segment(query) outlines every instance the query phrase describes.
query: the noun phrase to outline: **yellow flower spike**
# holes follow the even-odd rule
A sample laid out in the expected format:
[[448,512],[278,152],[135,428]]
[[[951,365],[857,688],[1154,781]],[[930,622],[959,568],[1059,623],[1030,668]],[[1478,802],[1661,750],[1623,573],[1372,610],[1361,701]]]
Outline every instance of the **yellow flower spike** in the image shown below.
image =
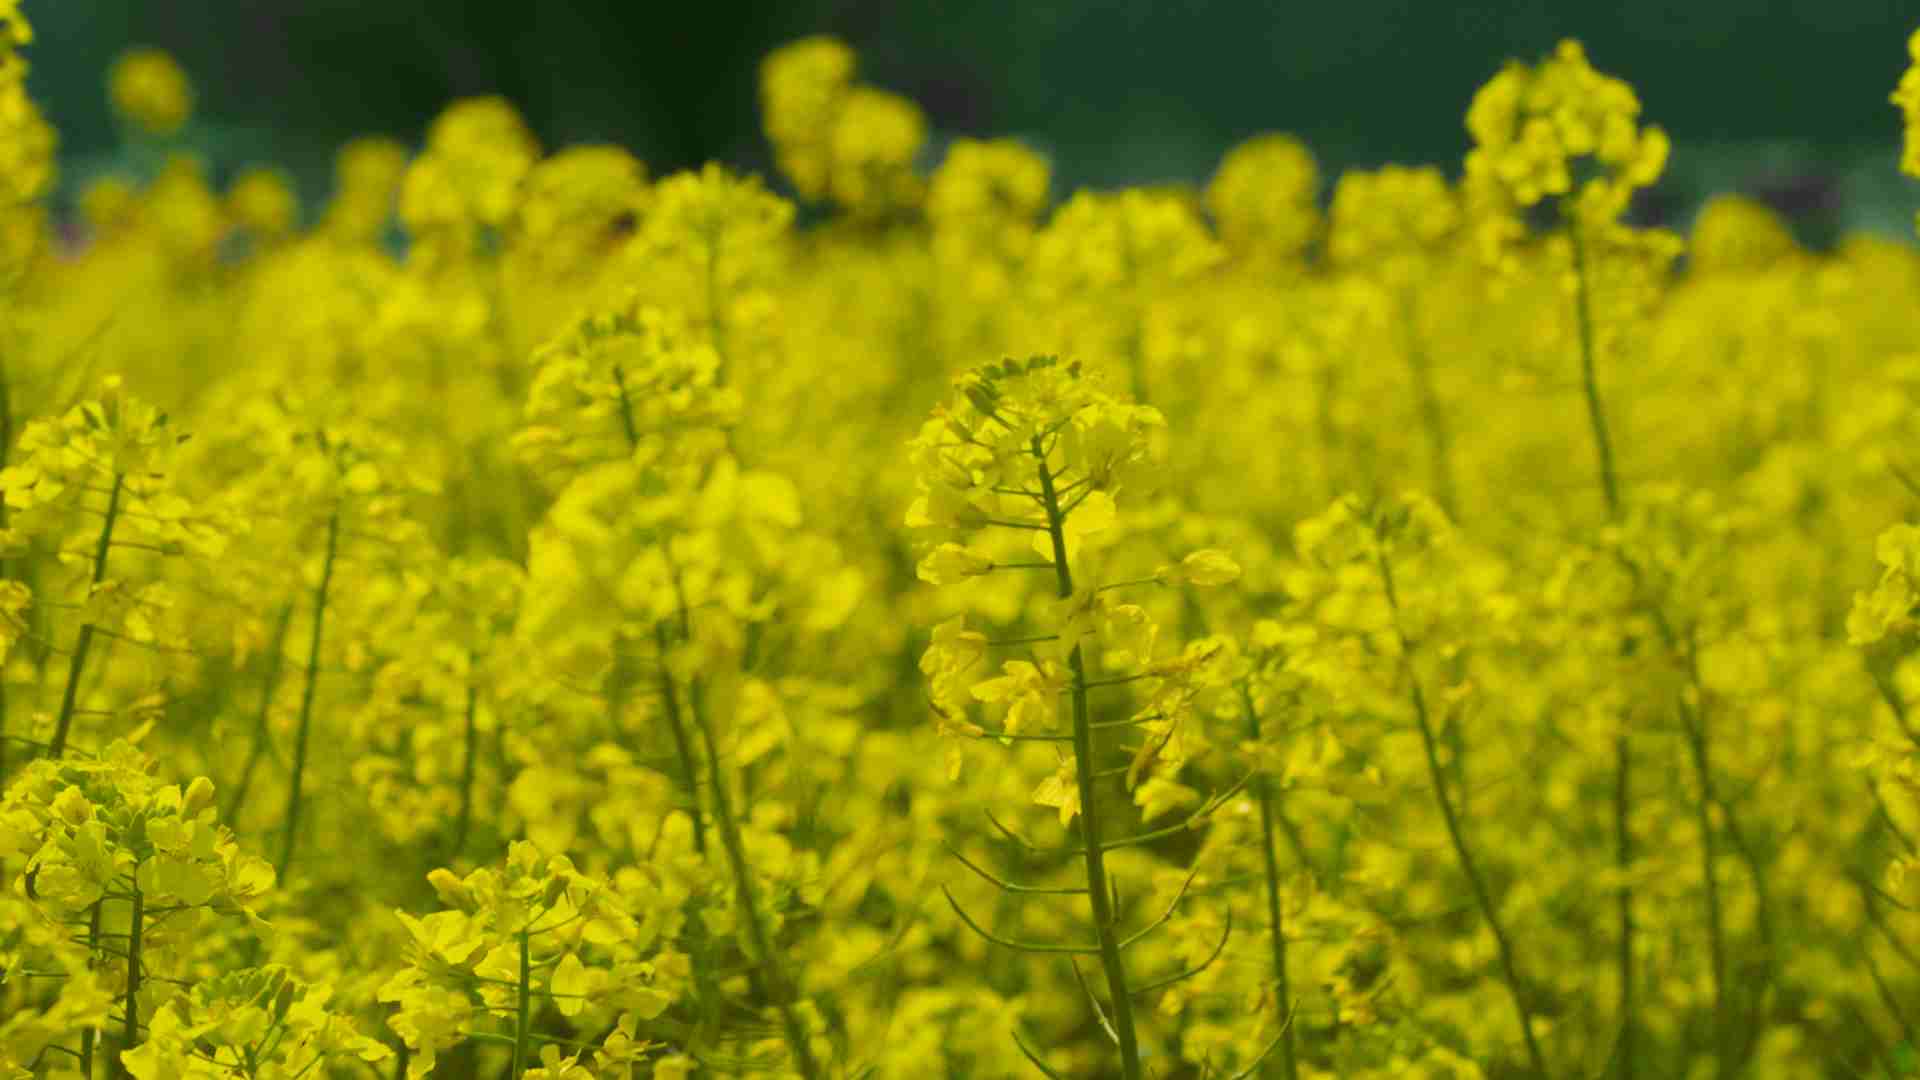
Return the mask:
[[470,243],[472,229],[503,226],[516,207],[520,185],[539,158],[539,145],[517,111],[502,97],[484,97],[458,101],[442,112],[429,129],[425,152],[411,164],[401,182],[399,213],[403,221],[418,234],[446,236],[456,243]]
[[774,146],[780,169],[804,198],[817,199],[825,195],[831,176],[830,138],[845,97],[852,87],[857,61],[853,51],[837,38],[821,35],[795,41],[774,51],[761,63],[760,100],[766,134]]
[[1799,253],[1799,246],[1785,220],[1771,208],[1752,198],[1736,194],[1722,194],[1709,198],[1696,217],[1687,244],[1692,265],[1702,273],[1762,271]]
[[20,0],[0,0],[0,53],[32,44],[34,38],[32,26],[20,10]]
[[1298,257],[1315,238],[1320,226],[1318,165],[1309,149],[1299,139],[1281,133],[1253,137],[1228,152],[1205,192],[1205,202],[1227,247],[1245,255],[1287,259]]
[[918,206],[924,196],[924,184],[912,167],[927,137],[927,122],[917,105],[896,94],[858,86],[844,96],[828,147],[831,164],[828,193],[857,219],[878,220]]
[[1900,166],[1902,171],[1912,176],[1920,177],[1920,29],[1916,29],[1907,41],[1911,62],[1889,100],[1902,111],[1903,127],[1903,152]]
[[537,163],[527,175],[516,216],[512,242],[523,254],[551,272],[575,272],[607,254],[638,227],[649,193],[645,164],[624,149],[611,145],[567,148]]
[[[1640,103],[1627,83],[1593,70],[1579,42],[1564,40],[1552,56],[1535,67],[1511,62],[1476,94],[1466,116],[1466,126],[1475,143],[1466,160],[1466,186],[1480,193],[1481,205],[1505,204],[1502,213],[1516,213],[1551,197],[1569,196],[1567,211],[1589,226],[1618,221],[1634,191],[1652,185],[1663,170],[1669,145],[1663,130],[1639,124]],[[1575,187],[1575,172],[1593,172]]]
[[109,95],[114,109],[125,119],[151,134],[168,135],[178,132],[191,115],[194,102],[193,90],[186,74],[174,58],[163,50],[143,47],[130,50],[116,60],[109,76]]
[[925,207],[928,218],[939,229],[969,233],[995,233],[1019,223],[1031,224],[1047,206],[1052,169],[1044,156],[1013,139],[980,140],[962,137],[954,140],[930,180]]
[[1376,171],[1348,171],[1336,183],[1329,215],[1328,254],[1336,264],[1348,267],[1381,269],[1389,279],[1397,281],[1417,270],[1418,261],[1440,255],[1462,228],[1465,216],[1460,197],[1438,168],[1388,166]]
[[294,229],[298,222],[299,200],[289,179],[277,171],[268,169],[249,169],[238,176],[227,193],[228,212],[236,223],[266,240],[280,239]]
[[408,164],[406,148],[395,140],[377,137],[362,137],[349,142],[338,151],[334,163],[334,193],[323,214],[321,232],[342,242],[360,244],[376,242],[395,211],[398,192]]

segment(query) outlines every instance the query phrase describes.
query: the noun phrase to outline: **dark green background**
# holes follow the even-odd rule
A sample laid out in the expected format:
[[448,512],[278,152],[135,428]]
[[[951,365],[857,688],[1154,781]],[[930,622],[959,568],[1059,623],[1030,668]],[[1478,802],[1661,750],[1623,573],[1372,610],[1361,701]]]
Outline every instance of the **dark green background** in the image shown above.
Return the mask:
[[1741,187],[1774,197],[1801,216],[1900,221],[1910,200],[1892,169],[1900,130],[1887,96],[1907,63],[1905,37],[1920,20],[1920,3],[1885,0],[1611,0],[1607,3],[1374,0],[1261,4],[1233,0],[996,0],[976,3],[801,0],[702,3],[690,0],[24,0],[41,36],[33,52],[35,93],[62,130],[72,176],[114,165],[117,141],[100,82],[111,57],[133,42],[166,46],[191,69],[202,97],[201,119],[189,138],[220,167],[268,159],[288,165],[317,196],[332,148],[354,133],[385,132],[414,141],[441,105],[457,96],[500,91],[516,101],[547,145],[609,140],[634,148],[658,173],[711,159],[764,168],[755,101],[755,65],[777,43],[808,32],[834,31],[860,49],[865,79],[916,98],[942,133],[1019,133],[1053,154],[1063,186],[1203,178],[1228,145],[1259,130],[1286,130],[1306,137],[1330,168],[1398,161],[1456,164],[1467,146],[1461,120],[1472,93],[1508,57],[1539,58],[1562,36],[1581,37],[1598,67],[1628,79],[1680,147],[1666,202],[1682,208],[1708,188]]

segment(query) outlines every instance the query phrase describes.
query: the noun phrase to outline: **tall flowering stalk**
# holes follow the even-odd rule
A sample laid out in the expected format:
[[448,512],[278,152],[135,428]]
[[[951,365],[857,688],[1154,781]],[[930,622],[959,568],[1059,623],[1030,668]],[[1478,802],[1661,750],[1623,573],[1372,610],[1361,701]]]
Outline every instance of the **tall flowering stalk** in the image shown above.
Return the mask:
[[[172,599],[149,561],[139,569],[144,583],[108,577],[113,552],[212,555],[223,549],[224,533],[191,510],[191,504],[177,492],[171,458],[184,437],[171,427],[166,414],[125,392],[118,377],[107,379],[99,398],[82,403],[57,420],[35,420],[21,435],[19,462],[0,471],[0,493],[4,493],[16,539],[52,536],[64,559],[81,567],[71,604],[80,613],[45,754],[56,759],[66,755],[80,708],[82,684],[95,640],[102,636],[154,645]],[[33,599],[21,583],[8,582],[11,636],[20,633],[18,616]]]
[[[1128,789],[1184,760],[1180,733],[1191,709],[1196,674],[1212,656],[1207,651],[1153,659],[1158,627],[1143,607],[1113,598],[1121,587],[1225,583],[1238,576],[1238,568],[1220,551],[1199,551],[1145,579],[1104,581],[1090,538],[1113,531],[1118,523],[1115,496],[1145,481],[1154,468],[1149,436],[1162,422],[1158,412],[1109,394],[1077,365],[1039,357],[984,366],[957,379],[955,399],[939,408],[911,447],[921,493],[906,515],[909,528],[981,537],[977,543],[931,543],[917,570],[921,579],[940,586],[998,573],[1041,573],[1053,579],[1051,617],[1040,630],[999,644],[1030,649],[1033,660],[1005,660],[1000,676],[979,681],[971,674],[995,644],[954,617],[938,627],[921,662],[940,733],[953,738],[1053,744],[1059,767],[1034,790],[1033,802],[1056,809],[1062,828],[1077,822],[1077,853],[1083,868],[1080,886],[1054,890],[1007,882],[965,863],[1008,893],[1056,892],[1086,896],[1093,942],[1052,943],[1013,940],[987,931],[947,892],[957,916],[992,943],[1031,954],[1096,957],[1108,987],[1106,1007],[1094,1005],[1118,1055],[1120,1074],[1132,1080],[1145,1075],[1133,999],[1143,987],[1130,979],[1123,953],[1172,915],[1186,893],[1183,885],[1160,920],[1124,936],[1107,854],[1196,826],[1213,803],[1174,827],[1126,834],[1107,823],[1106,783],[1123,775]],[[1129,718],[1095,719],[1094,692],[1139,683],[1144,685],[1147,705]],[[1104,768],[1122,734],[1141,737],[1125,768]],[[975,702],[991,705],[1001,718],[993,729],[968,719]],[[950,776],[958,776],[963,750],[950,747]],[[1041,1070],[1053,1073],[1023,1042],[1020,1047]],[[1092,665],[1102,662],[1123,673],[1104,677]],[[1061,699],[1071,711],[1061,731]]]
[[[1608,521],[1621,515],[1621,497],[1611,430],[1602,400],[1598,370],[1602,315],[1596,310],[1595,283],[1600,264],[1648,264],[1656,275],[1678,251],[1678,240],[1663,232],[1637,230],[1620,223],[1633,194],[1657,181],[1668,155],[1668,139],[1660,128],[1638,124],[1640,105],[1630,85],[1593,70],[1579,44],[1566,40],[1551,58],[1534,68],[1513,62],[1476,94],[1465,121],[1476,144],[1466,162],[1468,195],[1487,216],[1481,224],[1497,245],[1522,229],[1513,216],[1548,201],[1558,211],[1573,297],[1581,391]],[[1614,741],[1614,793],[1615,868],[1621,879],[1616,898],[1621,1076],[1631,1080],[1637,1068],[1635,917],[1629,875],[1635,856],[1631,828],[1633,753],[1631,735],[1623,724]]]

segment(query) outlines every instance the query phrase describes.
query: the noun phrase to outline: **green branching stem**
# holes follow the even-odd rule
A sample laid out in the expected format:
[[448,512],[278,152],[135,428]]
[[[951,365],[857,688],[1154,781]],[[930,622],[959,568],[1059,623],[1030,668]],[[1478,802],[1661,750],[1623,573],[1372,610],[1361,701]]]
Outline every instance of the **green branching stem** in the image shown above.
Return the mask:
[[287,632],[291,624],[294,605],[290,602],[283,605],[277,618],[272,643],[266,655],[267,666],[263,679],[252,743],[222,820],[237,827],[240,813],[245,804],[255,773],[268,745],[270,708],[284,663],[283,651]]
[[523,1076],[528,1059],[531,1019],[531,950],[529,929],[523,925],[518,935],[519,945],[519,963],[516,1024],[511,1067],[509,1076],[516,1080]]
[[296,849],[302,806],[303,783],[307,759],[328,597],[338,549],[340,514],[337,507],[328,519],[327,538],[320,579],[314,593],[310,638],[287,805],[284,817],[285,828],[276,869],[280,881],[284,882]]
[[[131,1049],[139,1043],[139,1007],[138,996],[141,990],[144,911],[144,898],[139,886],[134,884],[131,897],[131,912],[127,944],[127,971],[123,1009],[124,1024],[122,1041],[123,1049]],[[112,1061],[112,1075],[118,1080],[129,1075],[120,1055],[115,1054]]]
[[1533,1019],[1522,988],[1512,945],[1465,835],[1445,783],[1445,771],[1439,759],[1432,721],[1421,683],[1414,666],[1413,647],[1403,628],[1391,566],[1385,554],[1376,552],[1376,563],[1400,648],[1400,660],[1408,682],[1410,699],[1422,740],[1430,781],[1456,858],[1466,876],[1477,907],[1495,940],[1505,981],[1515,1008],[1535,1078],[1543,1080],[1551,1076],[1534,1032]]
[[[1124,1080],[1139,1080],[1143,1075],[1129,987],[1121,956],[1099,822],[1100,812],[1095,785],[1095,753],[1082,648],[1077,643],[1067,658],[1073,679],[1072,704],[1077,783],[1080,800],[1079,829],[1092,917],[1102,965],[1108,981],[1110,1016],[1121,1057],[1121,1074]],[[1042,442],[1037,436],[1030,443],[1037,465],[1056,571],[1058,596],[1071,598],[1074,588],[1065,544],[1065,520]]]
[[[56,727],[48,750],[49,756],[58,759],[64,755],[77,703],[77,697],[87,658],[94,636],[95,625],[88,621],[81,626],[71,658]],[[95,551],[89,583],[89,593],[103,582],[106,571],[113,531],[117,522],[125,476],[116,473],[110,492],[107,508]]]
[[[1620,1080],[1633,1080],[1636,1072],[1636,930],[1630,874],[1634,852],[1630,809],[1632,761],[1630,736],[1624,728],[1615,737],[1613,810],[1615,838],[1615,867],[1620,879],[1616,908],[1620,1025],[1618,1053]],[[1608,520],[1616,520],[1620,513],[1620,496],[1608,424],[1598,386],[1596,341],[1587,255],[1579,221],[1568,221],[1576,289],[1576,314],[1581,366],[1581,382]]]
[[[659,669],[659,691],[680,767],[681,779],[687,795],[695,849],[704,857],[707,847],[698,789],[697,766],[677,687],[668,669],[669,637],[665,624],[655,624],[654,631]],[[638,450],[639,436],[622,368],[616,364],[613,371],[623,429],[630,450]]]
[[[1278,797],[1267,777],[1261,776],[1254,785],[1261,812],[1262,840],[1273,967],[1276,984],[1276,1006],[1284,1019],[1292,1008],[1287,966],[1287,947],[1276,840],[1276,802]],[[1292,1029],[1289,1023],[1283,1029],[1278,1061],[1281,1076],[1286,1080],[1297,1080],[1297,1067]],[[1240,690],[1247,721],[1248,739],[1257,743],[1262,735],[1260,718],[1248,685],[1243,681]]]
[[715,821],[732,870],[738,902],[761,969],[762,980],[780,1016],[795,1067],[805,1080],[819,1080],[825,1075],[813,1055],[810,1040],[795,1007],[793,985],[776,950],[759,900],[745,846],[723,774],[714,731],[705,709],[703,688],[697,680],[689,686],[688,699],[693,720],[701,735],[708,768],[708,776]]

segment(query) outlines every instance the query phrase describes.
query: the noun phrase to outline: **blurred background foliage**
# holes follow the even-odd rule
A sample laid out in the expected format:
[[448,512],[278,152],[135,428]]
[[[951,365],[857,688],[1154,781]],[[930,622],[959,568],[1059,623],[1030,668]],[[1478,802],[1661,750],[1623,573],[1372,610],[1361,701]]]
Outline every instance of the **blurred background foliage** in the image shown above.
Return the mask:
[[1642,216],[1681,226],[1705,193],[1738,189],[1773,202],[1814,245],[1852,227],[1908,236],[1916,197],[1896,171],[1898,122],[1886,98],[1906,63],[1904,43],[1920,12],[1905,0],[1616,0],[1608,4],[1514,0],[1343,0],[1339,3],[1233,0],[727,0],[533,0],[24,0],[41,37],[33,51],[33,93],[62,132],[66,191],[101,173],[151,168],[153,152],[121,137],[105,104],[101,78],[115,55],[136,44],[171,50],[193,75],[201,104],[185,140],[221,177],[246,164],[273,162],[292,174],[309,200],[325,193],[332,151],[353,134],[384,133],[416,141],[440,107],[457,97],[498,92],[514,100],[547,146],[610,141],[635,149],[656,175],[712,159],[767,172],[755,101],[757,63],[775,45],[810,32],[833,32],[859,50],[865,81],[914,97],[940,134],[1017,134],[1054,156],[1058,188],[1204,180],[1227,147],[1257,131],[1291,131],[1313,146],[1329,179],[1344,167],[1400,162],[1457,166],[1468,144],[1461,120],[1471,93],[1509,57],[1536,59],[1566,35],[1583,39],[1597,67],[1627,79],[1677,144],[1672,169]]

